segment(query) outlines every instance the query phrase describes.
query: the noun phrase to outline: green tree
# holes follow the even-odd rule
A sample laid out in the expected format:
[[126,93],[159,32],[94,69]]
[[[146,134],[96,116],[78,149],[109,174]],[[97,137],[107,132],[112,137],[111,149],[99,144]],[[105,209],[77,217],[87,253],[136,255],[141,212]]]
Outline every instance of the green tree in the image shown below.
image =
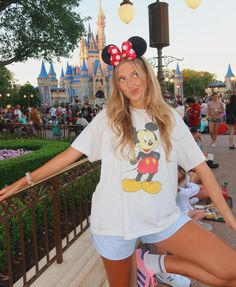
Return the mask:
[[5,66],[14,62],[21,62],[25,61],[29,58],[42,58],[49,60],[55,57],[68,57],[73,49],[77,46],[80,39],[85,33],[84,21],[88,18],[83,19],[79,16],[81,15],[74,10],[79,6],[81,0],[6,0],[0,2],[0,24],[1,28],[0,39],[0,64]]
[[184,69],[182,73],[183,75],[183,86],[184,94],[185,98],[191,97],[198,98],[203,98],[205,95],[205,90],[208,86],[212,82],[216,81],[216,75],[205,71],[196,71],[188,69]]
[[35,105],[38,106],[40,103],[40,98],[38,93],[35,89],[30,83],[27,83],[22,86],[21,86],[17,95],[15,95],[13,103],[14,105],[19,104],[21,105],[23,109],[29,107],[29,106],[31,107]]
[[9,92],[11,88],[11,83],[13,79],[13,76],[11,72],[5,67],[1,65],[0,66],[0,101],[0,107],[6,105],[8,100],[9,100],[7,96],[6,96]]

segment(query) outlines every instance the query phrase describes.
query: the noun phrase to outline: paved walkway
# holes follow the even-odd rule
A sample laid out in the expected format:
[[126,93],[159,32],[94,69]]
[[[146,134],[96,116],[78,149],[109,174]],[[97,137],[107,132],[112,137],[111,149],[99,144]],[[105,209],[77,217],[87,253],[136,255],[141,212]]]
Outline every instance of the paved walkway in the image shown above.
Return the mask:
[[[210,139],[209,135],[202,135],[203,146],[208,152],[212,152],[215,156],[214,161],[220,164],[219,169],[212,169],[220,185],[224,182],[229,182],[229,191],[230,195],[233,199],[233,206],[232,211],[236,216],[236,150],[229,150],[228,145],[228,136],[219,136],[217,139],[216,146],[215,148],[209,147]],[[236,250],[236,232],[228,228],[225,223],[208,222],[212,224],[214,233],[221,238],[230,245]],[[206,287],[206,285],[194,282],[193,287]]]

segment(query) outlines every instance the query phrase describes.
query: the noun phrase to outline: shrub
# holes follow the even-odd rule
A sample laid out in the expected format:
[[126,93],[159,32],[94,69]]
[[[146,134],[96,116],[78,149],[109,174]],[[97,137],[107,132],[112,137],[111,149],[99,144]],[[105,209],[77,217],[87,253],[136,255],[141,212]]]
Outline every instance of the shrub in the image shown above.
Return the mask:
[[8,159],[0,161],[0,188],[4,187],[6,184],[8,185],[12,183],[18,179],[24,176],[26,172],[34,170],[39,167],[57,154],[69,147],[69,143],[64,141],[34,140],[25,140],[19,139],[21,140],[8,140],[0,142],[0,149],[6,148],[9,149],[15,149],[22,148],[28,150],[33,150],[34,152],[19,157],[13,158]]

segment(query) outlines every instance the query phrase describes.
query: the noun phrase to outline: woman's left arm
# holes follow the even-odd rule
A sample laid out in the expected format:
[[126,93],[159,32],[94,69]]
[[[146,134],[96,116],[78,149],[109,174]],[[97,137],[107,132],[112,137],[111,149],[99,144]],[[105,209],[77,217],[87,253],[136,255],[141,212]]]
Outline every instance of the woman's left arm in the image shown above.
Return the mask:
[[199,176],[204,187],[205,188],[216,207],[219,211],[223,217],[228,226],[235,230],[236,230],[236,220],[230,209],[227,204],[223,196],[219,186],[214,175],[210,169],[205,162],[201,163],[201,164],[194,168],[194,170],[198,175]]

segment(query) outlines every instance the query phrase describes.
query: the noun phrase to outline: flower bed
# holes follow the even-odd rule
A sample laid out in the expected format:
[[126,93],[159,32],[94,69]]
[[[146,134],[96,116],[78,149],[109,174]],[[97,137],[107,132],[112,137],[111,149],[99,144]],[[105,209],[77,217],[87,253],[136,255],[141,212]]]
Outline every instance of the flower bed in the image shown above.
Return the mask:
[[8,185],[14,182],[18,179],[24,176],[26,172],[31,172],[45,163],[50,159],[59,153],[65,150],[70,145],[68,142],[58,141],[34,140],[22,140],[8,140],[0,141],[0,149],[2,150],[6,149],[10,150],[15,150],[22,149],[26,151],[33,151],[33,152],[20,156],[13,158],[8,158],[4,160],[0,160],[0,189],[6,185]]
[[31,150],[25,150],[21,148],[19,149],[14,150],[12,149],[0,149],[0,160],[6,160],[6,159],[18,157],[23,155],[28,154],[32,152]]

